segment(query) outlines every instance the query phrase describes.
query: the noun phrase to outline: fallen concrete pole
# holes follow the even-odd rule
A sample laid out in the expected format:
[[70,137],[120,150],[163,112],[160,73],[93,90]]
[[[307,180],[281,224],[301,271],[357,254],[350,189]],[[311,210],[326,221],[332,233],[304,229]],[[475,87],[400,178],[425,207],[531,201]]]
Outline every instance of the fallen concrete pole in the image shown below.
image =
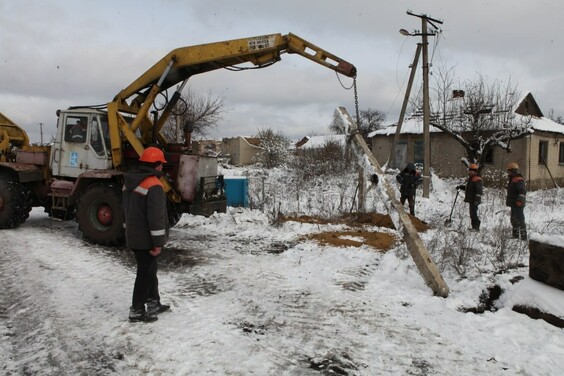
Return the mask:
[[345,108],[339,107],[337,112],[341,117],[346,130],[348,128],[348,143],[357,157],[360,167],[363,168],[368,176],[375,174],[379,176],[379,183],[376,188],[383,198],[384,203],[395,226],[402,234],[408,249],[425,282],[433,291],[436,296],[447,297],[449,292],[449,288],[440,274],[436,265],[432,260],[429,253],[404,208],[397,199],[394,190],[385,178],[385,174],[360,133],[359,132],[356,124],[348,113]]

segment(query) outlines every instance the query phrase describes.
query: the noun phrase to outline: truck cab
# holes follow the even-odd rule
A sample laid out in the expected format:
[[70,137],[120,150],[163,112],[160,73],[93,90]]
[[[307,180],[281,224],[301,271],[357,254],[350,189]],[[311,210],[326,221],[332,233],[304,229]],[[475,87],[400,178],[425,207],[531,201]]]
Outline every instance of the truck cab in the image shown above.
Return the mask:
[[58,111],[58,118],[56,139],[51,149],[50,163],[53,176],[60,177],[76,178],[83,173],[92,170],[103,170],[112,168],[112,163],[109,138],[108,116],[105,112],[91,109]]

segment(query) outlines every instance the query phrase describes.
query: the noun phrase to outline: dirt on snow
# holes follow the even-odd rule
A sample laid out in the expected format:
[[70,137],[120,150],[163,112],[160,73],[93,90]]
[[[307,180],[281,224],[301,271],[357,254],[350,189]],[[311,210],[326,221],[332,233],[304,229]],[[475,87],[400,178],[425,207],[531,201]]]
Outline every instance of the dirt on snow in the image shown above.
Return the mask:
[[[382,251],[386,251],[390,249],[397,243],[398,239],[393,235],[388,233],[375,231],[367,228],[379,227],[391,229],[396,229],[389,215],[372,212],[370,213],[353,213],[342,215],[341,217],[328,219],[319,217],[307,216],[289,216],[280,218],[281,221],[293,221],[302,223],[325,224],[343,224],[355,228],[348,231],[331,231],[308,235],[305,239],[311,239],[325,245],[348,247],[359,247],[365,244]],[[426,223],[410,215],[411,221],[419,233],[425,231],[430,228]]]

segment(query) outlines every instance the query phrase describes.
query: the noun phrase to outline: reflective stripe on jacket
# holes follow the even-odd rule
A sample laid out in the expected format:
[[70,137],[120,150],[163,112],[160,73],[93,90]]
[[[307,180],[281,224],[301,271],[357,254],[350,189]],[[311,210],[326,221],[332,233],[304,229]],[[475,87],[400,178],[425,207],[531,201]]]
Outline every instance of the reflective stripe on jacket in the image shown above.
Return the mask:
[[526,200],[526,186],[525,179],[519,173],[509,179],[507,187],[507,191],[506,206],[517,206],[517,202],[520,202],[522,204],[519,206],[525,206]]
[[154,247],[162,247],[167,242],[168,234],[167,199],[162,184],[154,173],[132,173],[124,175],[125,181],[123,193],[123,200],[126,226],[125,230],[127,246],[132,249],[151,249]]

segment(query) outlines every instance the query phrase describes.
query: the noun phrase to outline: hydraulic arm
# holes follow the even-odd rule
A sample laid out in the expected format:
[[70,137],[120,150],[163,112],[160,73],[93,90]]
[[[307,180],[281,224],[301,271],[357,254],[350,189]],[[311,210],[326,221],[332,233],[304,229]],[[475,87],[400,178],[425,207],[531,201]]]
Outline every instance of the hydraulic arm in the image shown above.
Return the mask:
[[[140,156],[144,148],[142,143],[134,133],[140,127],[143,142],[147,141],[156,133],[160,142],[165,143],[158,133],[180,93],[175,93],[162,114],[158,124],[154,124],[148,116],[149,110],[158,94],[181,82],[185,84],[191,76],[223,68],[231,67],[250,62],[258,67],[268,66],[280,60],[280,55],[284,53],[295,53],[346,76],[356,77],[356,68],[351,64],[291,33],[286,35],[274,34],[179,48],[171,51],[127,87],[118,93],[108,105],[109,120],[111,124],[111,139],[113,160],[117,169],[121,164],[121,144],[118,129],[122,132]],[[131,124],[127,123],[119,112],[132,113],[135,117]]]

